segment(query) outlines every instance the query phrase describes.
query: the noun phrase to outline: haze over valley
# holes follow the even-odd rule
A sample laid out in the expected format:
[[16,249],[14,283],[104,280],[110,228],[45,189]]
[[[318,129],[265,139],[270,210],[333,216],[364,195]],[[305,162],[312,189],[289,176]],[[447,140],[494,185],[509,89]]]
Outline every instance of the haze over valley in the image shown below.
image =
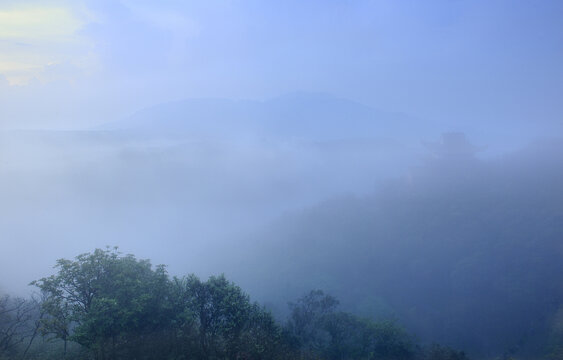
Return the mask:
[[431,1],[286,2],[274,4],[254,1],[166,2],[27,0],[0,4],[0,358],[169,359],[411,359],[415,360],[510,359],[563,359],[563,126],[563,30],[560,20],[563,8],[559,2]]

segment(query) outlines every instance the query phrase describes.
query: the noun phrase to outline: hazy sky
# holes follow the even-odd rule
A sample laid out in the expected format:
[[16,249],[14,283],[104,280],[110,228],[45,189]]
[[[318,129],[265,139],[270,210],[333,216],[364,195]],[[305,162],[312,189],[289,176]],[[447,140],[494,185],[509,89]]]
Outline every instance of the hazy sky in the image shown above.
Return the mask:
[[485,122],[514,123],[538,122],[554,124],[560,121],[563,108],[563,2],[558,0],[525,1],[511,0],[484,0],[480,1],[440,0],[425,1],[367,0],[348,1],[322,0],[247,1],[229,0],[182,1],[29,0],[0,0],[0,128],[57,127],[80,127],[120,118],[143,107],[164,101],[192,97],[266,98],[293,91],[327,92],[391,111],[400,111],[428,119],[458,123]]

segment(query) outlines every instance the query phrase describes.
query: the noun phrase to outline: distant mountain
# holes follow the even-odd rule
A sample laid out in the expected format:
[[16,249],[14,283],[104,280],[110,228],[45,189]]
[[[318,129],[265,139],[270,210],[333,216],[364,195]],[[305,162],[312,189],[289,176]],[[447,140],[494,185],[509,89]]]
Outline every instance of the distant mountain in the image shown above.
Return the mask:
[[105,129],[111,130],[120,129],[144,133],[149,132],[156,135],[204,136],[206,137],[241,136],[314,140],[326,140],[360,138],[396,138],[407,132],[419,135],[422,129],[430,130],[427,124],[403,114],[386,112],[349,100],[323,94],[293,93],[265,101],[213,99],[191,99],[161,104],[144,109],[121,121],[107,125]]

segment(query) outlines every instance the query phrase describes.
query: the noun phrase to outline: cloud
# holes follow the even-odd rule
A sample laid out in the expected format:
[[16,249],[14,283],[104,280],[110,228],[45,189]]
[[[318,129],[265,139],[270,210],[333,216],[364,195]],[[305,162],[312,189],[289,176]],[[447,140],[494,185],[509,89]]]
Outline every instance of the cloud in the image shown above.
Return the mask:
[[47,8],[27,7],[20,9],[15,9],[0,11],[0,37],[7,39],[14,39],[28,41],[35,41],[39,40],[48,41],[71,41],[74,34],[82,25],[81,21],[74,16],[67,8]]
[[73,7],[62,4],[38,5],[34,3],[24,3],[7,7],[0,7],[0,73],[6,78],[10,85],[25,85],[35,78],[41,81],[48,81],[44,71],[48,68],[58,64],[69,63],[79,67],[92,64],[91,40],[80,34],[80,30],[87,24],[93,20],[93,16],[83,7]]
[[170,9],[165,9],[153,7],[141,4],[138,2],[123,0],[121,3],[129,9],[134,17],[156,28],[171,32],[175,37],[184,39],[196,36],[199,34],[199,27],[197,22],[183,14],[179,11]]

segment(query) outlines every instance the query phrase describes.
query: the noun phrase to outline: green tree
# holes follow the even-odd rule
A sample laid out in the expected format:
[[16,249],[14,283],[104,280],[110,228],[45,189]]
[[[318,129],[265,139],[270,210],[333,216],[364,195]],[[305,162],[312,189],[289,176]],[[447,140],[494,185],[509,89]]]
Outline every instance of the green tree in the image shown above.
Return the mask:
[[333,313],[336,309],[339,303],[334,297],[326,294],[321,290],[313,290],[293,303],[288,304],[291,312],[287,327],[290,333],[296,340],[303,351],[313,354],[317,353],[326,347],[329,340],[329,335],[323,325],[323,323],[327,315]]
[[390,321],[381,321],[377,322],[367,319],[361,318],[347,312],[337,312],[338,300],[320,290],[314,290],[299,299],[294,303],[290,303],[291,314],[287,326],[288,330],[300,349],[302,358],[309,359],[332,359],[336,360],[347,359],[409,359],[414,357],[415,353],[414,343],[411,338],[401,327]]
[[206,282],[192,275],[184,279],[176,279],[176,283],[184,287],[184,294],[185,308],[182,313],[191,315],[199,347],[197,348],[198,358],[205,359],[230,359],[245,358],[249,359],[272,358],[281,338],[281,331],[269,313],[257,305],[250,302],[249,296],[233,283],[228,281],[223,275],[210,277]]
[[88,348],[100,359],[127,357],[140,351],[149,337],[152,341],[162,328],[167,328],[167,317],[165,313],[169,308],[169,288],[168,277],[164,268],[160,265],[153,270],[149,260],[138,260],[132,255],[121,256],[116,249],[96,250],[92,253],[79,255],[74,261],[64,259],[58,260],[56,267],[58,271],[55,275],[36,281],[32,283],[40,288],[46,299],[43,303],[43,308],[47,315],[43,321],[44,330],[65,341],[72,340]]

